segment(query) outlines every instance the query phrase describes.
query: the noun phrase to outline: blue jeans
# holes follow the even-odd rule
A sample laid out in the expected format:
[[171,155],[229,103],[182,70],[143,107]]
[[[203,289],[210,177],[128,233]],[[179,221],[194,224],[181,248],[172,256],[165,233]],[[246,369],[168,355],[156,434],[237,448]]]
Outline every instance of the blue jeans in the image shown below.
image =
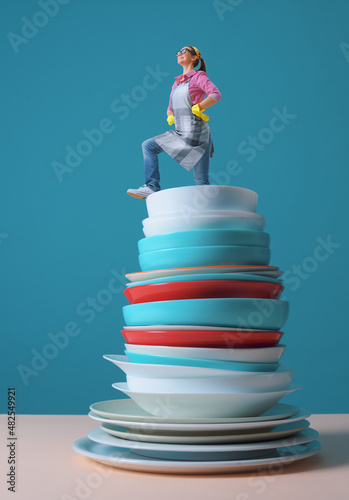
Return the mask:
[[[155,191],[160,191],[160,176],[159,169],[158,154],[164,151],[155,141],[152,137],[142,143],[142,147],[144,160],[145,184]],[[209,172],[209,165],[210,153],[212,142],[211,133],[209,144],[203,156],[193,168],[194,180],[197,185],[210,184],[208,172]]]

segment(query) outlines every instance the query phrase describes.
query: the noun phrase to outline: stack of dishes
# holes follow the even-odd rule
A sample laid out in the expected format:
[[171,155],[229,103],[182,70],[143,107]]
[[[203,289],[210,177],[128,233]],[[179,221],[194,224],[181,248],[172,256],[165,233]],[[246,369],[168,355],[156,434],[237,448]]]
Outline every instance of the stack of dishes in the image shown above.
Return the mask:
[[126,374],[126,381],[114,383],[113,387],[130,398],[102,402],[91,405],[90,417],[102,422],[101,427],[75,443],[75,450],[104,463],[134,470],[179,473],[212,473],[257,468],[274,463],[286,463],[315,454],[320,448],[317,431],[308,428],[307,412],[296,407],[279,403],[283,397],[299,388],[291,386],[293,370],[279,363],[286,346],[279,343],[288,314],[288,302],[279,299],[283,290],[280,268],[270,266],[270,236],[264,232],[264,217],[256,213],[257,194],[250,190],[227,186],[194,186],[157,192],[147,198],[148,219],[142,222],[145,238],[138,242],[141,272],[125,275],[130,281],[124,293],[131,305],[122,308],[126,325],[122,331],[125,341],[125,355],[104,355]]

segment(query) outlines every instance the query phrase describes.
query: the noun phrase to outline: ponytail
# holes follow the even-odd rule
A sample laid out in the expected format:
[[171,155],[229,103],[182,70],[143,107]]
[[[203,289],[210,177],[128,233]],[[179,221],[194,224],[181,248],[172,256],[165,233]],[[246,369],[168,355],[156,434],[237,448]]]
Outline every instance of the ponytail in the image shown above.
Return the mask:
[[[197,70],[206,72],[206,65],[204,60],[201,56],[201,54],[199,51],[200,55],[200,58],[199,56],[193,64],[195,69],[198,65],[200,60],[200,63],[201,61],[200,68]],[[189,46],[191,50],[190,52],[194,55],[197,55],[196,51],[194,47],[193,46]]]
[[[200,70],[206,72],[206,65],[204,59],[200,57],[201,64],[200,65],[199,72]],[[199,60],[198,59],[196,65],[198,65]],[[194,66],[195,68],[195,63]]]

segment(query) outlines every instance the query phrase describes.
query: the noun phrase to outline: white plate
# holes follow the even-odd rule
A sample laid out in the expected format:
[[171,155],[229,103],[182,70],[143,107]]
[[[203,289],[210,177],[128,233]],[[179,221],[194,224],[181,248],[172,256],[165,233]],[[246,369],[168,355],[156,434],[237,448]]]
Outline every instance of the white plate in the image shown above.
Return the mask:
[[136,392],[169,393],[198,393],[202,394],[211,393],[223,393],[227,394],[236,393],[255,393],[287,390],[291,386],[293,370],[284,368],[270,374],[260,373],[249,376],[211,377],[193,378],[150,378],[126,376],[126,381],[130,390]]
[[[103,357],[117,366],[127,374],[134,377],[142,378],[199,378],[230,377],[234,376],[238,377],[249,376],[247,377],[263,374],[267,375],[270,374],[279,373],[277,371],[269,372],[243,371],[237,371],[212,368],[174,365],[140,363],[130,362],[126,356],[120,355],[104,355]],[[281,366],[277,369],[280,370]],[[273,378],[278,378],[277,376]]]
[[197,393],[156,393],[131,391],[126,383],[117,383],[112,386],[118,390],[126,394],[131,398],[142,408],[150,414],[162,417],[169,416],[173,418],[196,418],[200,416],[204,418],[208,418],[231,417],[238,418],[258,416],[270,409],[283,397],[300,388],[300,386],[292,387],[288,390],[259,393],[231,393],[227,394],[221,393],[207,393],[203,394]]
[[126,351],[152,355],[176,357],[211,360],[230,361],[235,362],[278,363],[286,347],[280,344],[274,347],[260,348],[241,348],[237,349],[231,348],[207,348],[160,346],[129,344],[125,344]]
[[221,433],[211,434],[207,433],[197,434],[170,434],[154,433],[147,434],[147,429],[139,429],[139,432],[133,432],[123,427],[114,425],[107,422],[101,424],[99,428],[112,435],[124,439],[139,441],[164,443],[183,444],[238,443],[256,442],[267,440],[279,439],[293,435],[309,427],[309,421],[302,419],[298,421],[277,426],[272,429],[257,429],[232,433],[232,431],[226,431],[226,433]]
[[137,282],[161,277],[186,275],[191,274],[201,274],[222,273],[245,272],[277,278],[283,274],[278,267],[268,266],[220,266],[218,267],[213,266],[209,267],[204,267],[169,269],[129,273],[124,276],[132,282]]
[[287,438],[268,441],[233,444],[232,443],[216,444],[179,444],[140,442],[131,441],[113,436],[109,434],[100,428],[96,428],[88,433],[88,438],[96,442],[110,446],[125,448],[129,449],[135,453],[154,458],[184,460],[227,460],[256,457],[265,454],[265,450],[271,450],[280,447],[293,447],[313,441],[319,437],[319,433],[313,429],[310,428],[294,436]]
[[260,214],[250,212],[238,211],[231,211],[226,215],[213,214],[209,215],[179,214],[172,216],[158,216],[155,218],[148,218],[142,221],[143,227],[143,234],[147,237],[185,231],[208,229],[227,229],[254,230],[263,231],[265,226],[265,218]]
[[204,462],[161,460],[156,460],[145,457],[138,456],[129,451],[125,451],[117,448],[99,444],[92,441],[89,438],[85,437],[76,441],[73,446],[76,451],[81,454],[104,464],[123,469],[144,472],[180,474],[215,474],[236,472],[254,470],[275,465],[286,465],[311,456],[319,452],[321,448],[321,444],[317,441],[312,442],[292,449],[286,448],[279,448],[273,457],[269,457],[260,459],[252,459],[237,461],[210,461]]
[[190,223],[193,218],[207,219],[216,218],[224,219],[229,218],[248,219],[260,221],[264,219],[264,216],[255,212],[248,211],[237,209],[220,210],[207,210],[201,211],[195,210],[190,210],[183,212],[179,211],[168,214],[161,214],[150,216],[142,221],[144,227],[149,224],[157,222],[170,221],[181,221],[185,223],[187,221]]
[[[164,429],[177,430],[180,428],[184,430],[210,430],[217,429],[216,424],[229,425],[244,424],[242,428],[251,428],[251,424],[258,422],[265,422],[272,421],[269,426],[281,424],[280,420],[288,419],[299,413],[299,408],[289,404],[283,404],[279,403],[263,414],[256,417],[234,418],[196,418],[176,419],[156,417],[144,411],[133,401],[129,399],[117,399],[93,403],[90,407],[93,414],[107,419],[106,421],[112,423],[111,420],[118,424],[123,425],[123,422],[136,422],[144,424],[148,423],[153,427],[161,423],[165,425]],[[306,419],[310,414],[301,416]],[[93,418],[95,416],[89,415]]]
[[123,330],[146,331],[150,331],[157,330],[165,331],[172,330],[170,331],[187,330],[191,330],[214,331],[245,331],[262,332],[266,332],[271,330],[257,329],[251,329],[227,327],[217,326],[191,325],[165,325],[159,324],[157,325],[147,325],[123,326]]

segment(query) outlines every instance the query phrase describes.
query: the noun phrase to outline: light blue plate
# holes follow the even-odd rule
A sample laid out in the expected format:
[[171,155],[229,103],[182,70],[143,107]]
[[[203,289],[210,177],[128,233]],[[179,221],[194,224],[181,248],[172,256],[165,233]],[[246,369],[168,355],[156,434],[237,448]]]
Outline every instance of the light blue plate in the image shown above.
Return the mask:
[[164,283],[173,282],[196,281],[224,280],[233,281],[251,281],[266,282],[278,284],[282,284],[282,281],[278,279],[265,276],[252,275],[247,273],[220,273],[218,274],[203,274],[189,275],[173,276],[160,278],[156,278],[139,282],[133,283],[128,283],[127,288],[136,286],[140,286],[149,284]]
[[151,355],[126,351],[124,351],[129,360],[134,363],[165,365],[186,366],[208,368],[237,371],[258,372],[271,372],[276,370],[281,365],[278,363],[249,363],[212,360],[208,360],[193,358],[187,358],[163,356]]
[[273,467],[282,470],[285,465],[289,464],[293,464],[297,461],[314,455],[321,450],[321,445],[319,441],[315,440],[303,445],[289,446],[278,448],[272,456],[258,459],[199,461],[165,460],[155,459],[139,456],[126,449],[105,445],[92,441],[87,437],[83,437],[74,442],[73,447],[75,451],[96,461],[114,467],[127,470],[159,474],[159,473],[172,474],[230,474],[236,472],[243,472],[255,470],[260,471],[261,467],[272,469]]
[[200,230],[184,231],[148,237],[138,241],[138,247],[139,253],[143,253],[171,248],[176,248],[198,246],[254,246],[269,247],[270,243],[270,236],[267,232],[248,230],[241,230],[208,229],[204,230]]
[[280,330],[286,321],[289,313],[289,305],[287,301],[271,299],[237,298],[215,298],[211,299],[193,299],[152,302],[123,306],[123,313],[126,326],[145,325],[190,325],[223,326],[238,328]]
[[195,247],[171,248],[143,253],[139,255],[139,262],[142,272],[146,271],[168,269],[194,267],[217,266],[242,265],[268,266],[270,259],[270,249],[266,247],[248,246],[199,246]]

